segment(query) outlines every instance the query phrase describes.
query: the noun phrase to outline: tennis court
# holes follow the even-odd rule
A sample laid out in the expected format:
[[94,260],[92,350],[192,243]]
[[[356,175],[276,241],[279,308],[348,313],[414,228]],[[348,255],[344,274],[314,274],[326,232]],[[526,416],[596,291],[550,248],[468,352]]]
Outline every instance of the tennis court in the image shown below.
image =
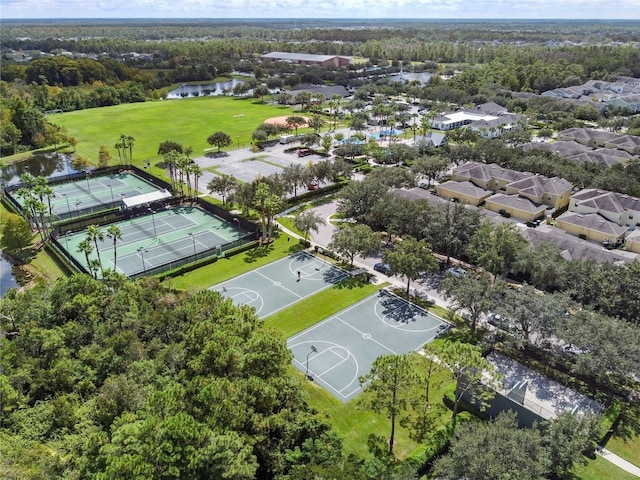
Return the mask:
[[246,305],[254,307],[259,317],[264,318],[274,313],[341,281],[349,275],[345,271],[307,252],[300,252],[285,258],[274,262],[233,278],[209,288],[233,299],[235,305]]
[[327,390],[338,399],[344,402],[348,401],[360,393],[361,389],[359,377],[368,373],[375,359],[382,355],[404,354],[412,350],[418,350],[448,329],[450,324],[384,289],[333,316],[288,339],[287,344],[294,356],[293,362],[296,367]]
[[[98,250],[94,250],[89,256],[89,261],[99,258],[104,269],[111,268],[130,277],[142,274],[156,273],[161,267],[168,265],[172,268],[215,253],[219,255],[226,249],[240,244],[245,241],[250,234],[237,226],[196,207],[164,208],[156,213],[150,210],[148,214],[102,226],[104,239],[98,242]],[[65,235],[58,239],[60,245],[83,266],[87,266],[86,256],[77,250],[80,242],[87,238],[86,230]],[[113,241],[107,234],[110,225],[115,225],[120,229],[122,236],[116,243],[115,252]]]
[[[91,213],[119,206],[123,199],[163,190],[157,186],[132,173],[115,173],[110,175],[96,176],[87,175],[86,177],[69,182],[54,184],[50,185],[54,193],[50,200],[52,221],[55,222],[69,218],[78,217]],[[13,196],[22,207],[25,201],[16,195]]]

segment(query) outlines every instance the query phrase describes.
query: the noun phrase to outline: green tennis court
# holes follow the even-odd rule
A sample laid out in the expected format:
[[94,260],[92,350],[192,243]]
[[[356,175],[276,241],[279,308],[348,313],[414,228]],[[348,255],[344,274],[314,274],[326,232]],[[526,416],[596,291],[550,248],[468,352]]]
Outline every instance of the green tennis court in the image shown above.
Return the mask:
[[448,329],[450,325],[436,316],[385,290],[381,290],[333,316],[288,339],[287,344],[294,356],[293,363],[297,368],[326,389],[339,400],[346,402],[356,396],[361,390],[359,377],[368,373],[375,359],[382,355],[403,354],[412,350],[418,350]]
[[307,252],[299,252],[288,257],[271,263],[209,288],[226,296],[232,298],[235,304],[253,306],[260,318],[264,318],[274,313],[341,281],[348,276],[347,272]]
[[[109,225],[102,226],[101,230],[105,238],[98,242],[98,249],[90,253],[89,262],[99,259],[104,269],[110,268],[131,277],[143,274],[157,273],[214,254],[220,254],[227,249],[248,241],[251,234],[235,225],[228,222],[197,207],[164,208],[158,212],[150,211],[146,214],[111,224],[116,226],[120,229],[122,236],[117,242],[114,251],[113,239],[107,235]],[[77,250],[80,242],[87,238],[86,230],[65,235],[59,238],[58,243],[81,265],[87,269],[87,259],[84,253]]]
[[[50,200],[52,221],[55,222],[66,219],[81,216],[119,206],[123,199],[164,190],[132,173],[123,172],[99,176],[88,176],[73,181],[49,185],[54,193]],[[15,199],[20,205],[24,207],[24,200],[17,195],[13,195]]]

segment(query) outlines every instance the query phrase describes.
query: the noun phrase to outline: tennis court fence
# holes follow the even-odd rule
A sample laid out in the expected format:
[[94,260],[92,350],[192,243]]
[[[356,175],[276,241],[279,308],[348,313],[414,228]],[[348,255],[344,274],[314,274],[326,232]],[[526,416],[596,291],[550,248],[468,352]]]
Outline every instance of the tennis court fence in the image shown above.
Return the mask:
[[171,270],[176,269],[188,264],[194,263],[211,258],[219,258],[225,256],[226,252],[250,243],[258,239],[255,233],[249,233],[240,238],[233,241],[218,245],[214,247],[195,252],[185,257],[180,258],[152,267],[147,267],[143,272],[142,270],[129,275],[129,279],[135,279],[142,276],[150,276],[160,274]]

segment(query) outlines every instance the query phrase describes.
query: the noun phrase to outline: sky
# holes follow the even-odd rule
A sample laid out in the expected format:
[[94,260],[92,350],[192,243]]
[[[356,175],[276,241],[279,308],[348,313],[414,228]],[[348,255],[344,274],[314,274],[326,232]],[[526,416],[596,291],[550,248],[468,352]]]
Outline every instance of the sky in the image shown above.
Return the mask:
[[386,0],[163,0],[0,0],[0,19],[17,18],[225,18],[383,18],[403,18],[412,19],[427,18],[479,19],[496,18],[533,19],[640,19],[640,0]]

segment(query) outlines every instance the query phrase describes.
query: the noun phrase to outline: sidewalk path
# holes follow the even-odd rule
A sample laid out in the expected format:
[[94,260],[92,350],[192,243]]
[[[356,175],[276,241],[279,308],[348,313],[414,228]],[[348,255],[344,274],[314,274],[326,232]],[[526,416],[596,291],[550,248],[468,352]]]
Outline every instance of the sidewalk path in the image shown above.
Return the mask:
[[640,477],[640,468],[634,465],[626,460],[622,458],[610,451],[602,447],[598,447],[595,452],[603,458],[617,466],[623,470],[637,477]]

